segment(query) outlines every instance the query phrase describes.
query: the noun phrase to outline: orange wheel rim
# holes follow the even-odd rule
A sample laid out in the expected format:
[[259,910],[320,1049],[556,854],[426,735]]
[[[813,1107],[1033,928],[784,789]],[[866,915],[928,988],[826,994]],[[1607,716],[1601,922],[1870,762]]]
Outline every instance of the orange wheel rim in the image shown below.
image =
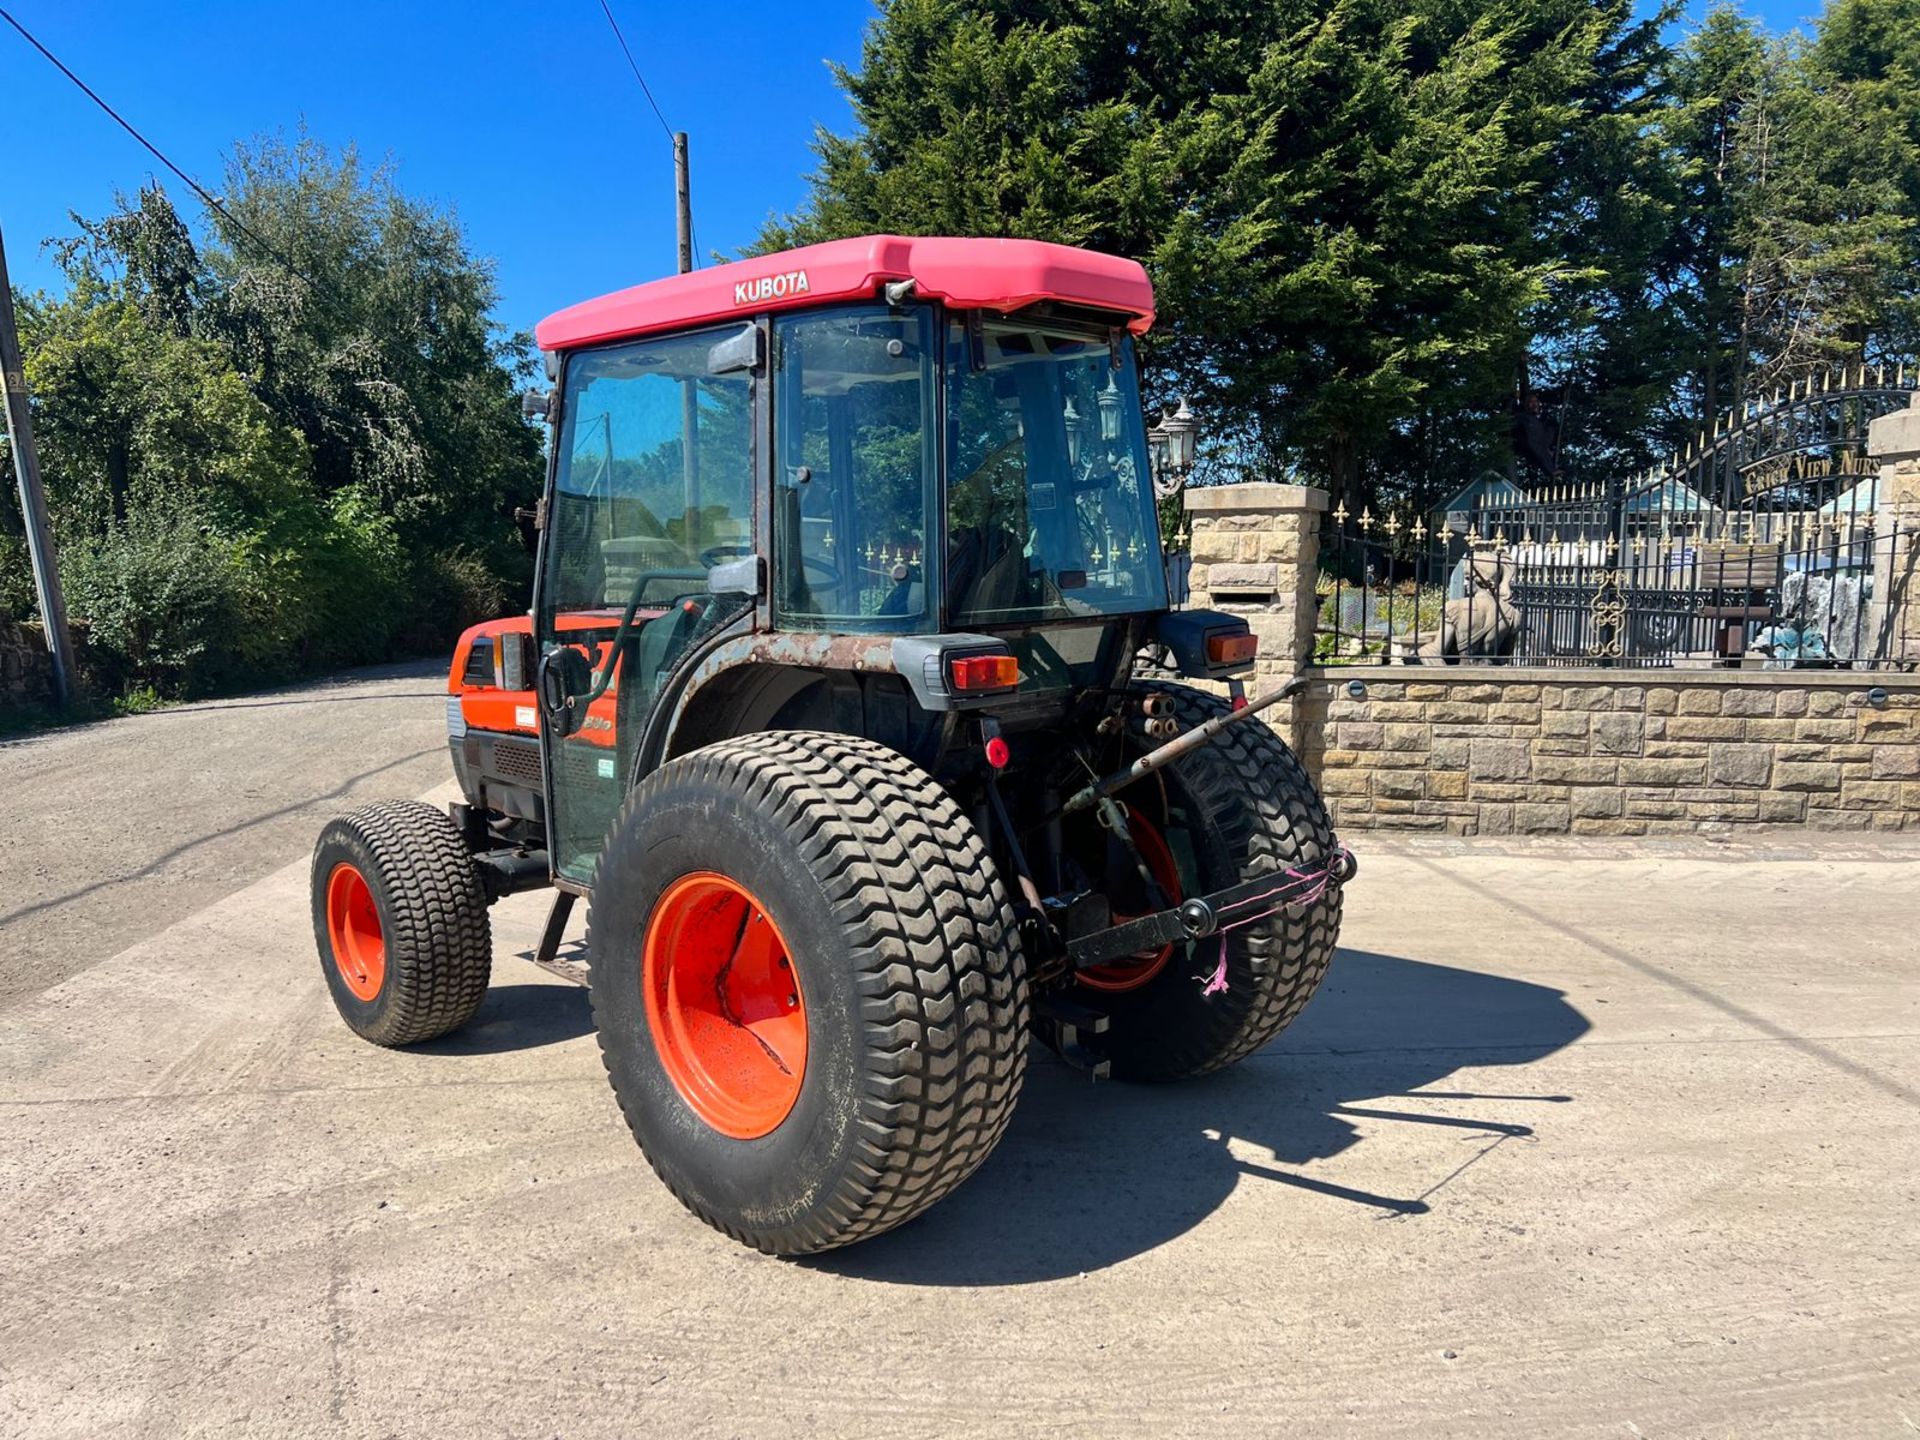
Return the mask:
[[[1123,959],[1078,971],[1078,981],[1094,989],[1111,992],[1132,990],[1148,983],[1164,969],[1176,946],[1170,942],[1154,950],[1141,951]],[[1129,833],[1150,873],[1171,902],[1176,905],[1184,898],[1177,862],[1161,831],[1137,809],[1129,807],[1127,815]],[[1111,918],[1115,925],[1140,917],[1116,912]]]
[[657,902],[647,927],[642,954],[642,983],[647,1024],[663,1068],[683,1099],[702,1119],[722,1134],[741,1140],[763,1137],[783,1123],[798,1099],[805,1072],[808,1036],[804,997],[789,948],[771,917],[746,887],[716,872],[693,872],[674,881]]
[[342,862],[329,875],[326,904],[329,941],[335,966],[350,992],[360,1000],[370,1002],[379,994],[385,976],[385,943],[380,918],[370,886],[356,866]]

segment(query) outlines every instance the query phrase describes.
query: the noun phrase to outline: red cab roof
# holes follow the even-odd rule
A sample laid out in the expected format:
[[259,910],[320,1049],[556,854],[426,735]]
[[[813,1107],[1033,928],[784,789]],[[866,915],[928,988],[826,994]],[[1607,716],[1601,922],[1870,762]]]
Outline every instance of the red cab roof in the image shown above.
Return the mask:
[[982,238],[906,237],[883,235],[835,241],[730,263],[646,283],[559,311],[536,326],[537,343],[546,351],[564,350],[641,334],[684,328],[733,316],[875,297],[885,282],[912,279],[920,297],[939,299],[952,307],[1010,312],[1040,301],[1055,301],[1126,315],[1127,328],[1137,334],[1149,329],[1154,315],[1152,291],[1144,269],[1136,261],[1072,247],[1030,240]]

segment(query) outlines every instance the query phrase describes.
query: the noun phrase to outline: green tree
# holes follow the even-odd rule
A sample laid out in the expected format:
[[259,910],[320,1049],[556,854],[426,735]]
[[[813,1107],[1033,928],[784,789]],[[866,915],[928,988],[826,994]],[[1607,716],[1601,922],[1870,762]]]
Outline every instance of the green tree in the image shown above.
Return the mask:
[[1920,0],[1834,0],[1821,20],[1818,35],[1805,60],[1810,85],[1822,98],[1813,142],[1829,157],[1809,191],[1799,196],[1802,216],[1831,219],[1837,261],[1824,268],[1843,279],[1829,286],[1828,325],[1845,358],[1878,361],[1920,356]]
[[134,505],[164,506],[189,496],[238,523],[262,521],[305,487],[308,471],[305,448],[297,432],[276,418],[217,343],[156,328],[121,286],[105,289],[86,276],[64,301],[23,306],[27,385],[36,402],[36,427],[52,502],[66,527],[94,533],[124,520]]
[[1719,412],[1734,391],[1743,304],[1738,270],[1741,239],[1749,226],[1749,171],[1756,135],[1766,133],[1768,112],[1779,85],[1782,54],[1750,19],[1728,5],[1711,8],[1699,30],[1677,51],[1670,66],[1669,101],[1660,130],[1677,196],[1671,247],[1662,277],[1667,282],[1668,312],[1678,320],[1691,353],[1669,410],[1666,437],[1676,447]]
[[1297,470],[1347,491],[1365,482],[1433,491],[1455,477],[1435,474],[1438,457],[1457,473],[1503,458],[1508,408],[1532,352],[1562,340],[1535,327],[1592,324],[1592,291],[1609,271],[1587,251],[1621,236],[1620,215],[1657,205],[1616,179],[1646,161],[1634,121],[1658,36],[1623,3],[1522,0],[1491,6],[1452,0],[1344,0],[1332,6],[1223,0],[1044,1],[890,0],[870,28],[858,72],[841,72],[858,124],[852,135],[820,134],[810,196],[799,212],[768,226],[762,244],[773,247],[869,230],[1028,235],[1140,257],[1153,273],[1163,320],[1146,355],[1154,389],[1193,394],[1233,471]]
[[1823,366],[1904,357],[1912,353],[1920,282],[1920,127],[1912,86],[1920,52],[1920,4],[1912,0],[1838,0],[1823,17],[1815,41],[1770,36],[1731,6],[1716,6],[1673,57],[1669,105],[1660,130],[1681,197],[1674,224],[1671,306],[1690,336],[1693,361],[1664,419],[1676,445],[1753,396]]
[[[104,667],[130,684],[179,693],[442,645],[459,626],[500,612],[531,569],[511,512],[538,494],[541,461],[536,433],[519,418],[514,388],[530,366],[530,342],[495,328],[492,266],[469,252],[454,217],[405,197],[386,168],[365,172],[351,151],[337,156],[306,137],[239,147],[226,175],[224,209],[197,238],[157,186],[119,203],[57,246],[69,284],[61,297],[21,297],[23,344],[47,486],[74,615],[87,623]],[[29,608],[13,507],[0,501],[0,542],[8,549],[0,606]]]
[[[455,219],[401,193],[388,165],[365,170],[351,147],[337,157],[303,135],[291,143],[268,139],[237,150],[226,175],[224,207],[250,233],[239,233],[215,216],[223,244],[209,248],[208,264],[220,295],[212,320],[275,409],[299,426],[314,456],[314,482],[324,495],[358,484],[378,499],[411,544],[468,544],[506,565],[520,552],[510,511],[538,494],[539,456],[536,433],[519,418],[516,386],[531,370],[531,340],[523,334],[496,334],[490,318],[497,299],[492,263],[472,256]],[[285,257],[303,278],[295,279],[277,257]],[[250,235],[273,247],[266,254]]]

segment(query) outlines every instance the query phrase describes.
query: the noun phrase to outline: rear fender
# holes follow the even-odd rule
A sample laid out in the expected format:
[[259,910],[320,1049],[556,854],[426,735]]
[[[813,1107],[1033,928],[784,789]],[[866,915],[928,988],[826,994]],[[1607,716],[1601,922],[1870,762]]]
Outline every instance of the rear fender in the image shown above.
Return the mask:
[[[893,673],[891,637],[831,635],[806,633],[754,633],[725,639],[708,651],[672,697],[658,734],[648,736],[646,768],[727,735],[751,733],[808,685],[830,672]],[[747,701],[760,722],[752,725],[736,706]]]
[[744,662],[714,676],[686,696],[664,738],[663,759],[669,759],[723,739],[768,729],[782,712],[798,705],[812,709],[800,697],[819,690],[820,719],[804,727],[825,730],[837,728],[828,722],[827,674],[803,667]]
[[667,759],[725,738],[772,728],[806,728],[866,735],[931,768],[952,736],[956,711],[930,711],[921,701],[918,690],[898,668],[895,637],[781,633],[728,638],[704,656],[670,702],[650,737],[636,778]]

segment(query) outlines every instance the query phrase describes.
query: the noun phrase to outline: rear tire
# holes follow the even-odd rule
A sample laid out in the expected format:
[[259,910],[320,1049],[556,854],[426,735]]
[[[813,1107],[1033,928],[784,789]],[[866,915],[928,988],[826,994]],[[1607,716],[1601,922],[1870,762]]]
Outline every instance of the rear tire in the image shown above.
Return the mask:
[[[1336,948],[1343,902],[1338,885],[1296,919],[1281,909],[1264,920],[1224,934],[1228,989],[1210,996],[1201,994],[1221,955],[1222,937],[1209,937],[1175,949],[1171,960],[1143,984],[1118,994],[1083,986],[1078,995],[1111,1014],[1110,1030],[1099,1041],[1117,1079],[1163,1081],[1195,1077],[1237,1062],[1271,1041],[1295,1019],[1319,986]],[[1325,807],[1297,758],[1271,729],[1256,718],[1241,722],[1166,768],[1164,791],[1149,778],[1130,787],[1121,798],[1153,811],[1148,817],[1175,842],[1185,894],[1204,894],[1287,869],[1317,870],[1331,856],[1335,841]],[[1183,732],[1229,710],[1226,701],[1187,686],[1149,681],[1136,688],[1170,698]]]
[[447,814],[420,802],[375,803],[327,823],[316,846],[312,870],[312,917],[324,972],[337,1009],[351,1029],[373,1043],[393,1048],[436,1038],[466,1025],[484,1000],[490,978],[491,934],[486,896],[461,833]]
[[[813,1253],[876,1235],[921,1213],[975,1170],[1002,1136],[1022,1084],[1028,1031],[1027,988],[1006,894],[979,833],[927,772],[880,744],[843,735],[788,730],[723,741],[667,763],[637,786],[611,831],[596,874],[589,920],[591,991],[600,1045],[615,1095],[650,1165],[689,1210],[724,1233],[770,1254]],[[788,996],[743,982],[744,973],[793,976],[800,1035],[785,1014],[762,1023]],[[750,955],[764,920],[779,948]]]

